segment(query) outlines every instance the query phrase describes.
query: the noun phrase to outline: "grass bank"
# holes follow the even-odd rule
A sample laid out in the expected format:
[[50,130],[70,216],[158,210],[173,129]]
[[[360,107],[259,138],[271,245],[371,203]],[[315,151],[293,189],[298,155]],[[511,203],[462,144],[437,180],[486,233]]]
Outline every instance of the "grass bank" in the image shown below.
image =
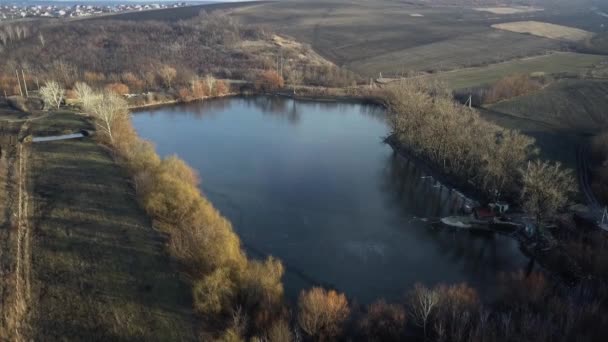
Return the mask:
[[[194,340],[193,320],[189,287],[180,279],[164,249],[165,239],[161,233],[153,229],[150,220],[137,203],[129,176],[113,159],[109,151],[88,138],[31,144],[31,165],[29,177],[33,192],[31,197],[32,223],[35,229],[32,245],[33,276],[32,292],[35,303],[32,307],[32,338],[36,340]],[[59,132],[93,128],[88,119],[70,112],[59,112],[32,123],[30,133],[34,135],[51,135]]]

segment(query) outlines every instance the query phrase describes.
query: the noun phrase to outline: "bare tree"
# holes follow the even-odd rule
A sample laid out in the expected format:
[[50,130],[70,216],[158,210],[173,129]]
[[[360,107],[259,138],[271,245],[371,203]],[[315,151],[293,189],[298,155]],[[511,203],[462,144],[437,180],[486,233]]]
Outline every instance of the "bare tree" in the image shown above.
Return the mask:
[[39,40],[43,48],[44,46],[45,48],[45,38],[43,34],[41,33],[43,32],[39,32],[38,37]]
[[440,299],[439,293],[434,289],[430,289],[420,284],[416,284],[410,298],[411,310],[411,314],[420,326],[423,327],[425,341],[427,337],[427,324],[432,313]]
[[205,83],[210,94],[214,94],[215,84],[216,84],[216,80],[213,76],[209,75],[206,75],[204,79]]
[[0,30],[0,41],[3,45],[7,45],[8,41],[8,35],[4,30]]
[[534,215],[537,226],[537,232],[539,232],[545,220],[553,215],[567,203],[568,195],[575,190],[575,182],[570,169],[562,169],[560,162],[554,164],[544,161],[537,160],[529,163],[527,168],[520,170],[523,179],[522,204],[526,211]]
[[59,109],[63,100],[65,91],[63,87],[58,83],[54,81],[49,81],[39,90],[40,94],[46,106],[47,105]]
[[128,107],[126,101],[119,95],[113,92],[105,90],[103,94],[89,104],[85,108],[91,115],[95,117],[96,125],[100,131],[108,137],[110,143],[114,143],[114,137],[113,132],[116,124],[128,115]]
[[167,88],[171,88],[174,80],[177,76],[177,72],[175,68],[171,67],[172,66],[164,65],[158,72],[163,82]]
[[347,299],[344,295],[332,290],[328,291],[318,287],[315,287],[308,291],[302,291],[299,298],[298,303],[299,307],[298,322],[301,328],[309,335],[319,339],[335,339],[341,334],[343,325],[349,316],[350,312]]
[[77,82],[74,88],[78,100],[81,104],[83,108],[90,108],[92,104],[100,98],[100,94],[95,93],[89,85],[83,82]]
[[15,28],[14,28],[17,39],[18,40],[22,39],[24,35],[24,31],[22,26],[15,26]]
[[303,79],[304,79],[304,75],[302,71],[296,68],[292,69],[287,72],[287,78],[292,87],[293,93],[295,96],[296,94],[296,86],[302,83]]

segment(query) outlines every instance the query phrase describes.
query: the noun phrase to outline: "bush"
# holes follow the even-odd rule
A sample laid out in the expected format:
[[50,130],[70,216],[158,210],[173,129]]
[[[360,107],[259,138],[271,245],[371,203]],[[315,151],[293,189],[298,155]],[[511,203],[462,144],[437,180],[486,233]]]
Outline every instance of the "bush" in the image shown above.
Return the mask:
[[215,91],[218,96],[224,95],[229,93],[230,91],[229,87],[224,81],[218,80],[215,85],[216,89]]
[[267,337],[268,342],[289,342],[294,341],[294,336],[289,325],[286,321],[281,319],[274,322],[268,333],[268,339]]
[[169,225],[169,230],[171,237],[169,249],[175,258],[180,261],[190,275],[196,278],[204,276],[219,267],[229,267],[240,273],[247,265],[247,260],[241,248],[239,237],[233,231],[230,222],[223,217],[207,200],[201,197],[195,201],[195,207],[191,210],[191,214],[185,217],[179,224]]
[[283,293],[282,277],[284,273],[284,268],[279,260],[270,257],[263,262],[257,261],[250,261],[239,280],[240,291],[239,298],[239,302],[252,321],[254,327],[263,331],[267,330],[271,325],[274,320],[278,319],[282,313]]
[[236,287],[232,280],[231,271],[229,268],[218,268],[210,274],[201,279],[194,282],[193,289],[194,309],[200,314],[213,316],[212,315],[226,314],[232,307],[234,301],[235,291]]
[[188,89],[184,87],[180,88],[178,92],[179,100],[186,102],[186,101],[190,101],[194,98],[193,97],[189,89]]
[[284,80],[276,71],[272,70],[268,70],[263,72],[255,83],[255,86],[258,91],[265,92],[269,92],[274,91],[283,87],[284,85]]
[[299,309],[298,316],[298,321],[300,326],[308,335],[317,339],[326,339],[331,340],[340,336],[345,323],[349,316],[350,312],[348,302],[344,294],[339,294],[333,290],[327,291],[322,288],[315,287],[308,291],[302,291],[299,297],[298,304]]
[[403,340],[406,326],[406,313],[402,306],[395,304],[387,304],[383,299],[368,306],[365,316],[360,320],[359,325],[361,330],[367,341],[399,341]]
[[493,103],[519,96],[525,95],[540,90],[543,86],[542,79],[537,78],[533,78],[525,74],[516,74],[504,77],[491,86],[485,93],[483,97],[483,103],[486,104]]
[[126,84],[115,82],[117,83],[112,83],[107,85],[105,88],[106,90],[111,91],[115,93],[120,95],[124,95],[129,93],[129,88]]

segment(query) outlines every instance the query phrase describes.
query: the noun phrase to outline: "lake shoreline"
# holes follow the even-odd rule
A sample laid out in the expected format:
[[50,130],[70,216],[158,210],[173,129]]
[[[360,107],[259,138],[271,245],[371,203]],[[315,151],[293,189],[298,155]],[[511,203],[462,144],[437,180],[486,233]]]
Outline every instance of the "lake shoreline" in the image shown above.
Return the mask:
[[[257,255],[273,255],[284,260],[290,271],[288,287],[294,299],[300,290],[316,284],[345,291],[349,297],[368,302],[374,301],[379,293],[394,299],[417,280],[408,275],[398,276],[398,281],[387,279],[381,267],[402,267],[405,263],[416,269],[420,264],[412,259],[412,253],[424,253],[430,265],[447,271],[441,278],[442,282],[463,281],[478,283],[478,275],[461,270],[455,271],[454,262],[434,246],[443,243],[477,249],[484,249],[486,237],[475,234],[440,233],[429,227],[428,218],[448,215],[462,202],[455,191],[433,189],[435,180],[419,178],[430,173],[418,168],[418,160],[405,168],[381,140],[390,132],[384,118],[370,116],[357,105],[329,105],[301,102],[296,115],[291,112],[290,101],[276,94],[260,101],[248,96],[226,100],[226,106],[202,101],[190,107],[186,105],[163,111],[150,110],[155,115],[134,115],[135,127],[142,137],[155,143],[161,155],[179,154],[205,176],[207,186],[212,189],[209,199],[234,224],[247,250],[255,250]],[[500,271],[509,272],[521,269],[527,262],[516,241],[496,236],[503,243],[493,244],[496,253],[486,255],[487,264],[501,264]],[[371,278],[382,279],[382,292],[375,285],[364,284],[360,269],[346,268],[340,278],[333,277],[336,269],[343,269],[338,259],[324,267],[310,266],[323,264],[326,258],[310,255],[309,249],[319,248],[319,253],[338,253],[340,257],[359,259]],[[260,160],[270,160],[269,168],[274,174],[230,172],[224,170],[254,169],[250,165],[259,165]],[[281,137],[282,148],[252,156],[250,152],[271,146],[276,137]],[[352,132],[333,144],[337,131],[318,127],[326,124],[342,130],[346,127]],[[179,111],[203,113],[214,110],[214,115],[189,115],[181,120],[172,120]],[[243,141],[226,145],[223,133],[226,129]],[[165,119],[171,122],[171,131],[180,132],[179,137],[166,137]],[[430,267],[422,279],[434,283],[438,277]],[[462,256],[462,262],[478,263],[478,257]],[[270,101],[276,103],[274,115],[264,115],[268,110]],[[378,204],[362,207],[361,198]],[[344,153],[348,147],[360,149],[358,153]],[[261,209],[273,213],[257,218]],[[494,279],[495,270],[488,269],[484,272]],[[195,145],[208,146],[202,154]],[[243,115],[247,110],[258,115]],[[492,290],[479,284],[484,292]],[[359,97],[349,102],[363,102]],[[239,184],[237,192],[231,184]],[[242,134],[254,130],[255,134]]]

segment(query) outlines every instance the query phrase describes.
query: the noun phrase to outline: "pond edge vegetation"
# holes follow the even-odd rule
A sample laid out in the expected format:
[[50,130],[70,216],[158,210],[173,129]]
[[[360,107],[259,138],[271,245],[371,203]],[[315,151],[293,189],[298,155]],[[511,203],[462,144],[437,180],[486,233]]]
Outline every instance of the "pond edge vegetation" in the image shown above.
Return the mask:
[[[249,260],[230,224],[201,193],[197,173],[176,155],[161,160],[151,143],[138,137],[130,121],[128,103],[111,89],[95,91],[83,83],[78,83],[77,97],[80,104],[96,123],[98,141],[111,149],[116,161],[129,171],[141,205],[152,219],[155,228],[167,235],[166,248],[192,287],[193,308],[200,319],[200,338],[204,340],[239,341],[249,339],[261,341],[328,340],[347,338],[363,338],[369,340],[397,341],[406,336],[423,339],[460,340],[480,339],[501,340],[507,336],[519,336],[524,339],[551,340],[577,336],[591,314],[601,320],[595,299],[578,308],[563,309],[566,303],[579,298],[581,291],[599,291],[588,284],[580,283],[574,288],[563,286],[551,286],[541,273],[525,274],[521,272],[502,276],[500,294],[490,305],[482,304],[475,290],[465,284],[429,288],[419,284],[411,290],[404,303],[390,304],[380,300],[363,309],[352,306],[343,294],[317,287],[300,294],[297,313],[292,312],[284,300],[281,279],[285,270],[280,261],[271,257],[263,261]],[[423,121],[437,119],[445,115],[459,115],[461,120],[451,124],[472,126],[476,115],[452,100],[450,94],[440,87],[418,83],[401,83],[384,89],[347,94],[354,99],[378,103],[386,106],[397,142],[432,166],[439,160],[429,157],[428,151],[447,158],[437,147],[426,146],[420,141],[408,141],[407,131],[417,119],[417,132],[432,122]],[[525,177],[533,170],[551,167],[541,162],[532,164],[525,173],[517,169],[534,151],[533,142],[515,132],[505,132],[508,138],[521,142],[521,155],[508,155],[507,161],[517,161],[512,170],[522,176],[521,182],[503,178],[515,175],[496,175],[488,172],[493,179],[484,181],[488,184],[526,187]],[[571,324],[558,333],[525,324],[530,314],[539,325],[548,325],[557,320],[570,320]],[[505,133],[502,129],[479,122],[479,129],[488,129],[490,134]],[[552,165],[559,175],[568,178],[569,174]],[[503,320],[510,316],[511,323],[505,326]],[[268,88],[265,93],[276,92],[277,88]],[[458,172],[453,172],[454,177],[464,177]],[[554,303],[549,306],[543,305],[547,301]],[[51,82],[45,87],[55,87]]]

